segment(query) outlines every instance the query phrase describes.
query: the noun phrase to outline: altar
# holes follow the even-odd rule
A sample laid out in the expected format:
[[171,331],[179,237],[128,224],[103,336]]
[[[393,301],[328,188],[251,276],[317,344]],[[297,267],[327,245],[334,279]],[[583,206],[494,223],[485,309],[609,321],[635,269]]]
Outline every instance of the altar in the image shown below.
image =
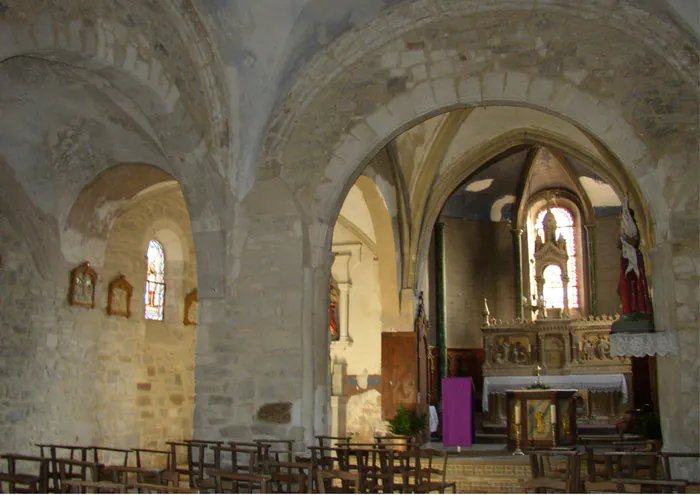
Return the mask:
[[610,327],[617,318],[612,315],[582,318],[541,318],[534,321],[516,320],[506,322],[495,319],[487,319],[481,329],[484,341],[485,359],[482,368],[484,379],[482,399],[482,411],[488,412],[487,423],[494,425],[504,425],[507,421],[506,391],[526,388],[536,382],[535,372],[538,365],[542,370],[541,382],[552,388],[563,389],[575,389],[574,402],[578,424],[614,424],[623,419],[626,411],[630,409],[631,363],[628,357],[613,356],[610,351]]
[[574,401],[575,389],[528,389],[524,390],[510,390],[506,392],[508,416],[507,423],[508,447],[513,448],[549,448],[575,445],[577,436],[576,429],[576,417]]

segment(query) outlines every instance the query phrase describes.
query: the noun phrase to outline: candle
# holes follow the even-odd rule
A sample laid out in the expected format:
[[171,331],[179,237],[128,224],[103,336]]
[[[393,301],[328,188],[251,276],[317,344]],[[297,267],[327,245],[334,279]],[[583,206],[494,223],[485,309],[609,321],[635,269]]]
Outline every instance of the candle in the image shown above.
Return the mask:
[[516,406],[514,410],[514,420],[516,425],[520,425],[521,423],[521,416],[520,403],[516,403]]
[[556,408],[555,404],[552,404],[550,407],[550,412],[551,412],[550,416],[551,422],[552,424],[556,424],[557,421],[556,416]]

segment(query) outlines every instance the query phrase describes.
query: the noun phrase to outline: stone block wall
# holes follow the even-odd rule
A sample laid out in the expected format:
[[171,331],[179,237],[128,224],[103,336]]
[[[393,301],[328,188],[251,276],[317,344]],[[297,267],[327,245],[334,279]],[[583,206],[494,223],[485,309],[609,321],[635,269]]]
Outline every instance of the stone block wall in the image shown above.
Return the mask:
[[46,280],[39,276],[27,244],[5,217],[0,217],[0,238],[2,247],[0,269],[0,394],[0,452],[39,453],[33,444],[43,442],[92,443],[95,433],[95,378],[97,367],[95,356],[95,334],[99,332],[102,319],[97,311],[68,306],[69,270],[54,279]]
[[[38,453],[34,443],[99,444],[118,447],[164,447],[166,440],[192,436],[194,346],[196,326],[183,326],[184,294],[196,286],[196,272],[194,251],[185,202],[176,187],[156,198],[142,199],[117,219],[109,236],[104,266],[93,266],[98,274],[94,309],[68,305],[70,265],[47,281],[39,276],[27,244],[4,216],[0,218],[0,238],[2,242],[0,269],[0,374],[3,378],[0,390],[0,452]],[[178,233],[180,258],[167,262],[166,272],[167,294],[165,322],[145,322],[143,315],[143,294],[145,278],[145,249],[149,236],[165,230],[156,228],[159,224],[171,226]],[[108,283],[122,273],[134,287],[131,304],[132,316],[128,318],[106,315]],[[174,243],[175,235],[163,241],[168,257],[168,246]]]
[[492,317],[503,319],[511,319],[515,317],[514,286],[515,265],[510,224],[505,223],[470,221],[448,218],[442,218],[446,222],[447,324],[447,346],[451,348],[479,348],[483,346],[480,328],[483,320],[483,299],[487,298]]

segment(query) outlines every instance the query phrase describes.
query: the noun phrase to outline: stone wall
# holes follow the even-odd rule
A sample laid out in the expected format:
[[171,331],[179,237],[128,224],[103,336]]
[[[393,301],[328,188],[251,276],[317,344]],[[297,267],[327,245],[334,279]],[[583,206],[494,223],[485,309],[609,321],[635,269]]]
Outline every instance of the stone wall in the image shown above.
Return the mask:
[[481,348],[483,344],[480,330],[483,320],[484,298],[487,298],[492,317],[503,319],[511,319],[515,317],[515,265],[510,224],[506,223],[471,221],[448,218],[443,218],[446,224],[445,228],[447,289],[446,342],[448,348]]
[[619,280],[620,258],[620,251],[618,247],[619,229],[619,219],[617,215],[597,217],[597,224],[595,230],[595,258],[597,314],[612,314],[621,313],[621,302],[617,290]]
[[0,276],[0,373],[2,380],[0,391],[0,452],[12,452],[37,453],[33,443],[47,442],[64,443],[92,443],[96,433],[95,398],[95,376],[97,369],[95,354],[95,338],[103,322],[98,309],[91,310],[68,306],[69,273],[57,280],[44,280],[38,273],[27,244],[5,217],[0,216],[1,255]]
[[[173,189],[156,198],[141,200],[116,220],[109,238],[105,266],[94,266],[98,274],[94,309],[68,305],[69,267],[58,280],[44,280],[38,275],[26,244],[4,217],[0,217],[0,235],[3,247],[0,268],[0,342],[2,385],[2,418],[0,451],[35,452],[33,443],[98,444],[121,447],[164,447],[166,440],[192,436],[193,380],[195,327],[182,325],[184,293],[195,287],[196,274],[194,252],[187,213],[181,193]],[[150,235],[157,234],[156,226],[165,219],[179,230],[185,259],[169,261],[165,271],[168,288],[165,322],[145,322],[143,315],[143,292],[145,277],[145,249]],[[122,272],[134,287],[131,318],[107,316],[107,284]]]
[[[101,329],[96,341],[98,368],[97,418],[100,443],[124,447],[165,448],[165,441],[191,438],[194,397],[194,357],[196,326],[183,324],[185,296],[196,287],[196,264],[188,213],[179,188],[174,185],[134,200],[116,220],[108,237],[102,287],[105,293],[108,282],[123,274],[134,288],[131,304],[132,317],[108,316],[101,307],[102,316]],[[163,321],[145,320],[144,315],[144,293],[146,269],[146,250],[150,239],[158,240],[165,249],[166,296]]]

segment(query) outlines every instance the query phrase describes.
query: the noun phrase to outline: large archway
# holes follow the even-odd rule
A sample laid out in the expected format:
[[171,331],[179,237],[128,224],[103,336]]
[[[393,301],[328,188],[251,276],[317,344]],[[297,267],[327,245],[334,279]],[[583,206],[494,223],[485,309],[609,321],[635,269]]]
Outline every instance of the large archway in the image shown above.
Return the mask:
[[[370,159],[398,134],[427,118],[455,108],[499,104],[540,109],[573,125],[589,137],[611,173],[620,167],[625,171],[627,192],[637,199],[637,206],[648,209],[656,242],[651,258],[654,273],[671,273],[674,256],[680,264],[696,241],[697,229],[684,229],[682,222],[697,223],[697,184],[671,187],[670,176],[697,169],[697,137],[691,125],[668,123],[661,107],[641,109],[643,100],[625,97],[623,88],[675,87],[666,97],[687,101],[690,106],[671,104],[672,112],[683,122],[692,122],[698,82],[688,69],[682,47],[693,44],[681,30],[666,26],[652,29],[644,44],[637,41],[638,26],[620,24],[615,12],[603,11],[596,1],[566,12],[546,5],[534,10],[496,4],[481,8],[469,3],[448,6],[414,2],[391,9],[383,20],[340,38],[329,52],[318,56],[284,103],[290,109],[275,121],[266,148],[266,170],[284,162],[282,176],[309,221],[309,269],[325,271],[333,222],[347,190]],[[688,343],[697,338],[687,317],[688,299],[677,305],[672,296],[676,284],[689,291],[687,280],[662,276],[655,280],[664,290],[656,290],[658,328],[677,328]],[[567,33],[575,32],[592,46],[606,38],[629,48],[625,57],[603,63],[609,77],[603,84],[590,60],[566,49]],[[697,436],[697,427],[676,411],[661,408],[669,443],[680,446],[686,443],[681,427]],[[639,76],[631,86],[623,74],[634,78],[622,65],[634,66],[639,57],[649,60],[651,66],[669,69]],[[320,306],[313,313],[313,333],[328,327],[322,308],[327,306],[327,296],[319,297],[312,292],[306,296]],[[511,24],[523,26],[520,35],[531,38],[531,51],[521,52],[522,40],[510,41]],[[349,100],[364,102],[328,117],[328,103]],[[668,389],[663,393],[684,404],[698,393],[692,386],[683,393]],[[660,359],[660,372],[681,373],[683,366],[674,358]],[[490,45],[504,55],[497,61],[482,54]],[[330,53],[357,62],[342,69]],[[312,158],[299,152],[301,148],[317,150]],[[309,388],[324,387],[323,380],[317,379]],[[387,78],[376,78],[377,71],[386,71]],[[678,50],[666,52],[664,46],[675,46]],[[322,403],[316,403],[316,413],[323,411]],[[551,58],[551,63],[544,63],[541,57]],[[383,29],[387,22],[394,30]]]

